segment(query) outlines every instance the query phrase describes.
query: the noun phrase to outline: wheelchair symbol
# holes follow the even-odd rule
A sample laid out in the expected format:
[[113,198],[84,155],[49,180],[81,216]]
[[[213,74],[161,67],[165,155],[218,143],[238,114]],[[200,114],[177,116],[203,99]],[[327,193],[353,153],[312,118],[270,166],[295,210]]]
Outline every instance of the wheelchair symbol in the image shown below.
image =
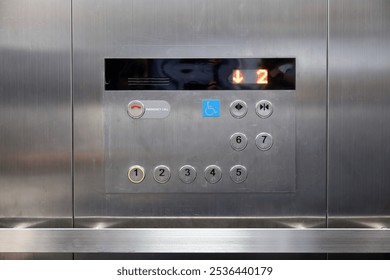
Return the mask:
[[203,100],[203,117],[219,117],[220,115],[220,101],[218,100]]

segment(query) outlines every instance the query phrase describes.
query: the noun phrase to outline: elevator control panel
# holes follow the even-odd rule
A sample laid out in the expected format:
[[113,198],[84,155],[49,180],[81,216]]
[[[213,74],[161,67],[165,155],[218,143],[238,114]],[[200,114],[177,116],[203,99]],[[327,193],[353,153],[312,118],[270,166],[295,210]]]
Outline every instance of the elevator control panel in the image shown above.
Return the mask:
[[296,129],[295,121],[296,83],[296,58],[170,58],[147,59],[105,58],[104,105],[104,120],[105,184],[107,193],[225,193],[294,192],[296,183],[295,149]]

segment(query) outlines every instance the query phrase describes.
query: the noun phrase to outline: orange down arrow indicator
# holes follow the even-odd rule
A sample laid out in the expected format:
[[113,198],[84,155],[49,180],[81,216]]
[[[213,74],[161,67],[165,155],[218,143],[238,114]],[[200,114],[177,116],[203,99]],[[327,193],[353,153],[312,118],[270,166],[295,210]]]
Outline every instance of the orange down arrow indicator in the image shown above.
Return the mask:
[[240,84],[244,81],[244,77],[241,71],[237,69],[233,71],[233,75],[232,79],[235,84]]

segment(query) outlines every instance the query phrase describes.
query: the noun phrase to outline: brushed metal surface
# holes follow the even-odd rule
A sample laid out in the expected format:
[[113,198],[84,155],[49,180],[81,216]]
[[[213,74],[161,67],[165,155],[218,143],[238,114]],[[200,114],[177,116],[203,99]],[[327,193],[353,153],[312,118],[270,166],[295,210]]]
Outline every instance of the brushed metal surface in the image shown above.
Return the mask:
[[[221,193],[294,192],[296,175],[295,160],[295,113],[296,91],[236,91],[208,91],[204,92],[190,91],[163,92],[153,91],[105,91],[103,99],[104,106],[105,184],[107,193]],[[164,119],[146,120],[129,118],[126,105],[132,100],[153,99],[157,98],[168,101],[171,107],[170,115]],[[203,118],[202,113],[202,100],[220,99],[221,112],[219,118]],[[245,117],[239,120],[231,116],[229,106],[238,97],[250,103],[250,109]],[[159,164],[166,164],[172,169],[172,177],[163,187],[153,179],[153,169]],[[275,113],[270,118],[263,120],[255,113],[255,104],[264,98],[272,101]],[[125,172],[131,165],[142,165],[146,172],[145,180],[139,184],[130,184]],[[220,165],[223,173],[222,179],[216,184],[209,184],[201,173],[210,164]],[[258,150],[255,144],[256,135],[264,131],[271,133],[275,143],[269,151],[263,152]],[[238,131],[247,134],[249,143],[244,151],[238,152],[233,150],[230,145],[230,136]],[[187,164],[197,169],[198,177],[188,185],[179,180],[180,168]],[[238,164],[245,166],[248,174],[245,182],[238,184],[231,180],[229,173],[230,168]]]
[[329,227],[390,227],[390,202],[390,109],[390,2],[385,0],[346,0],[342,1],[330,0],[329,43],[329,197]]
[[[151,217],[150,226],[159,225],[158,217],[254,217],[256,221],[276,217],[292,217],[305,226],[309,219],[320,220],[325,226],[326,204],[326,88],[327,0],[270,1],[260,0],[238,1],[228,0],[206,1],[172,0],[162,1],[148,0],[116,1],[98,0],[82,0],[73,2],[74,42],[74,114],[75,226],[88,227],[94,226],[96,219],[101,219],[106,226],[105,219],[122,218],[131,226],[134,218]],[[180,193],[144,194],[106,193],[105,156],[105,124],[104,105],[108,92],[104,93],[104,57],[195,57],[295,57],[297,62],[297,88],[292,105],[287,100],[283,108],[293,111],[295,142],[296,187],[295,192],[283,193],[235,194],[221,193],[184,194]],[[278,116],[276,99],[282,98],[275,93],[271,98],[260,92],[257,99],[254,92],[250,101],[255,102],[266,97],[275,104],[274,114],[267,120],[256,119],[265,122]],[[179,165],[187,164],[196,165],[200,173],[208,164],[218,164],[218,161],[199,165],[195,162],[173,163]],[[206,154],[207,150],[193,149],[192,153],[197,162],[197,153]],[[239,130],[235,129],[226,134],[226,147],[229,152],[229,135]],[[240,98],[233,92],[230,102],[226,102],[226,115],[231,101]],[[245,131],[257,135],[260,131],[245,127]],[[157,155],[154,151],[143,155],[148,159]],[[176,219],[170,226],[180,227],[180,219]],[[182,117],[189,119],[195,109],[190,108],[190,112]],[[163,162],[153,162],[148,170]],[[233,120],[238,126],[244,119]],[[176,177],[173,167],[171,181]],[[221,157],[225,150],[218,148]],[[115,95],[126,97],[125,92]],[[237,165],[241,158],[237,152]],[[217,145],[224,144],[219,142],[222,138],[218,137]],[[168,162],[173,158],[166,154]],[[235,225],[233,221],[226,226]],[[252,146],[259,152],[252,141]],[[259,221],[258,226],[265,225]]]
[[0,229],[0,251],[12,253],[22,252],[26,253],[33,252],[45,253],[49,252],[54,253],[58,252],[69,253],[245,253],[369,253],[390,253],[390,230],[360,229],[303,229],[172,229],[46,229]]
[[28,0],[14,1],[0,0],[0,107],[0,227],[72,227],[72,195],[71,158],[72,148],[71,123],[70,42],[70,1],[56,0],[44,0],[38,1]]
[[31,252],[29,253],[0,253],[0,260],[73,260],[74,258],[72,253],[37,253]]

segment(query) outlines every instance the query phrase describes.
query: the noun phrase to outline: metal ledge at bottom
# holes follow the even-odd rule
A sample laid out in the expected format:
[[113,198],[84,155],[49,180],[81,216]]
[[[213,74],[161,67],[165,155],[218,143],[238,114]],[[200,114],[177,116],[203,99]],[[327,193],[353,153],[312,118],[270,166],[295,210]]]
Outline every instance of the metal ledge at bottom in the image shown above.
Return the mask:
[[390,229],[385,229],[0,229],[0,252],[18,253],[390,253]]

